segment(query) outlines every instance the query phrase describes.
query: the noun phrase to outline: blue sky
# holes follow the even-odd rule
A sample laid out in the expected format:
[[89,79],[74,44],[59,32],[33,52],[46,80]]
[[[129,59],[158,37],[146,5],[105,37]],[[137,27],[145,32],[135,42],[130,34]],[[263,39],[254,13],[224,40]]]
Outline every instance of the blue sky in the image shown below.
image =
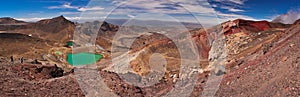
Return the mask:
[[[279,15],[284,14],[292,10],[298,10],[300,6],[300,1],[298,0],[229,0],[170,0],[174,2],[166,0],[98,0],[29,0],[5,0],[0,5],[0,17],[11,17],[27,21],[36,21],[40,19],[50,18],[58,16],[63,15],[69,19],[75,21],[82,21],[97,20],[109,18],[124,18],[128,19],[132,18],[147,19],[168,20],[176,20],[180,21],[193,22],[197,21],[206,24],[219,24],[216,22],[221,22],[238,18],[241,18],[255,20],[271,20],[275,17]],[[169,17],[165,17],[164,15],[168,15]],[[169,18],[173,16],[173,19]]]

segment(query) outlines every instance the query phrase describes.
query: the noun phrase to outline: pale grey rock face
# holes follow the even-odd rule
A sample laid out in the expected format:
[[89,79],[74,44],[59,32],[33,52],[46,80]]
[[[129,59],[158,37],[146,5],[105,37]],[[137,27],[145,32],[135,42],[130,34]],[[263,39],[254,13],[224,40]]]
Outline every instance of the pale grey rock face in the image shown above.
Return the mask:
[[225,72],[225,68],[224,68],[227,56],[228,49],[227,51],[226,46],[225,40],[226,41],[224,34],[223,34],[221,29],[223,28],[219,27],[218,26],[218,30],[217,28],[214,32],[212,32],[215,37],[214,39],[210,39],[211,49],[209,52],[209,65],[207,69],[207,70],[211,71],[210,70],[216,71],[214,70],[215,68],[218,72],[218,70],[223,70],[221,71]]
[[218,91],[219,87],[220,84],[226,71],[225,66],[227,55],[227,51],[225,42],[226,40],[222,30],[222,27],[218,27],[216,30],[211,33],[212,34],[214,35],[214,39],[211,39],[211,49],[209,52],[209,58],[208,56],[209,62],[209,66],[204,70],[207,71],[212,71],[209,76],[203,91],[202,94],[202,96],[206,97],[208,96],[212,96]]

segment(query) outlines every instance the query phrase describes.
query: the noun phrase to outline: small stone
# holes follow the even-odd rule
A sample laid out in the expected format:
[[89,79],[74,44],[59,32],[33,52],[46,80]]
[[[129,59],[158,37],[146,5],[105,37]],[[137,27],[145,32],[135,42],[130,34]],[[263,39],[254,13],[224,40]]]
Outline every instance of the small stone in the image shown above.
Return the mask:
[[173,81],[174,84],[176,82],[176,78],[174,78]]
[[292,47],[296,44],[290,44],[289,47]]
[[287,56],[283,56],[285,57],[282,57],[282,61],[286,61],[288,57]]

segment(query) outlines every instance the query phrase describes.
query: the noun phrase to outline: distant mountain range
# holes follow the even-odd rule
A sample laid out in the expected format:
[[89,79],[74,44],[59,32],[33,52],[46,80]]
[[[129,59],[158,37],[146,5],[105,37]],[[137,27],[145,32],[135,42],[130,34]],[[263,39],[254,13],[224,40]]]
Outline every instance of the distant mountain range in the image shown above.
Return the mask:
[[134,25],[132,26],[137,26],[141,24],[144,25],[154,25],[158,27],[174,27],[182,25],[189,29],[201,28],[203,26],[199,23],[196,23],[182,22],[167,21],[151,20],[140,20],[134,19],[130,20],[126,19],[106,19],[105,21],[112,24],[121,26],[122,25],[130,26]]
[[35,22],[28,22],[20,21],[10,18],[1,18],[0,24],[0,31],[5,31],[11,33],[18,33],[30,35],[34,37],[37,37],[43,39],[54,41],[68,41],[71,37],[74,31],[75,25],[74,23],[66,19],[62,16],[58,16],[60,17],[54,17],[56,18],[42,20]]
[[288,12],[288,13],[277,16],[274,20],[271,21],[274,22],[278,22],[286,24],[293,24],[296,20],[300,19],[300,13],[299,15],[300,12],[298,11],[292,11]]
[[6,17],[2,17],[4,18],[0,18],[0,24],[14,24],[23,23],[27,23],[25,21],[21,21],[13,19],[14,18]]

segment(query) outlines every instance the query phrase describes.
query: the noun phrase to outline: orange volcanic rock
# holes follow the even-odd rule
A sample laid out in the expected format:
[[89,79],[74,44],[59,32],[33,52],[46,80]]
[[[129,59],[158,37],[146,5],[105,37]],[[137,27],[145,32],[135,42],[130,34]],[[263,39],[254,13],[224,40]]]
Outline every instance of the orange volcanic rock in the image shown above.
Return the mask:
[[208,59],[209,54],[208,56],[208,54],[211,48],[211,44],[210,43],[209,38],[211,38],[213,37],[209,35],[208,32],[202,29],[198,29],[200,30],[194,30],[190,32],[194,33],[192,37],[197,46],[199,52],[200,58],[201,59]]
[[[290,44],[299,44],[300,29],[300,25],[293,25],[293,26],[284,30],[283,34],[279,34],[280,37],[278,37],[269,42],[265,43],[262,48],[268,48],[267,53],[261,54],[263,50],[258,48],[255,52],[250,53],[244,58],[237,60],[242,61],[238,68],[229,72],[225,75],[223,80],[220,86],[220,88],[216,96],[295,96],[299,96],[300,86],[300,77],[298,71],[300,70],[299,65],[300,58],[299,55],[300,46],[290,46]],[[270,37],[271,34],[276,35],[276,33],[272,32],[267,36],[262,36],[265,37]],[[253,40],[257,40],[262,37],[254,37],[253,36]],[[255,43],[256,45],[266,41],[262,40],[262,41]],[[250,47],[252,45],[247,45]]]
[[[265,21],[253,21],[237,19],[237,20],[227,22],[223,24],[223,33],[226,35],[226,47],[229,51],[227,61],[228,59],[228,63],[227,67],[229,70],[237,67],[242,64],[243,64],[244,60],[252,59],[253,57],[258,56],[261,54],[261,53],[257,53],[261,51],[263,55],[264,54],[268,52],[272,45],[273,41],[277,41],[284,33],[284,30],[290,26],[291,25],[286,25],[278,23],[272,23]],[[232,24],[236,24],[235,26],[231,26]],[[227,27],[227,29],[225,28],[224,27]]]
[[239,19],[232,21],[236,23],[238,27],[241,26],[249,26],[257,29],[261,31],[268,30],[270,28],[269,23],[270,22],[264,21],[252,21],[246,20]]
[[288,25],[287,25],[279,23],[273,23],[266,21],[255,21],[239,19],[237,19],[235,20],[226,22],[221,24],[223,29],[223,33],[226,35],[242,32],[249,33],[254,33],[262,31],[264,31],[268,30],[272,28],[286,28],[290,26]]

